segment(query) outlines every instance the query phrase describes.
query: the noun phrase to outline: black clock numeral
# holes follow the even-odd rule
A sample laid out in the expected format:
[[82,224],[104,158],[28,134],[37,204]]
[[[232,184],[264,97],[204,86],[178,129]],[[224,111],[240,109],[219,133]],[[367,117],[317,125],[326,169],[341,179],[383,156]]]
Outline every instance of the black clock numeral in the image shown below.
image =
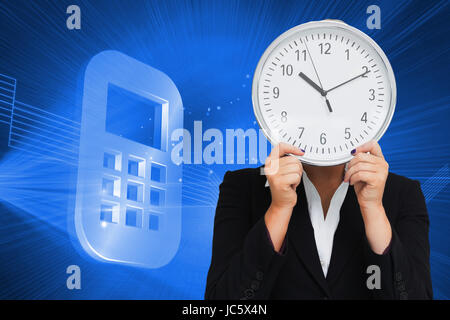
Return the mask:
[[303,57],[303,61],[306,61],[306,52],[307,54],[306,50],[301,50],[303,51],[297,50],[295,52],[297,56],[297,61],[301,60],[300,59],[300,55],[304,56]]
[[320,142],[322,145],[326,144],[327,140],[326,137],[326,133],[322,133],[320,136]]
[[347,62],[349,60],[350,56],[349,49],[346,49],[345,51],[347,59]]
[[350,128],[345,128],[345,139],[347,139],[347,140],[351,138]]
[[319,45],[321,53],[322,54],[331,54],[330,50],[331,48],[331,44],[329,43],[320,43]]
[[367,78],[368,76],[367,77],[368,67],[367,66],[363,66],[362,68],[364,73],[367,73],[363,75],[362,78]]
[[364,112],[361,118],[361,121],[367,123],[367,112]]
[[287,113],[286,111],[282,111],[281,114],[281,122],[285,123],[287,120]]
[[273,90],[273,98],[277,99],[279,97],[280,91],[278,87],[274,87]]
[[298,128],[300,131],[299,138],[298,136],[299,140],[302,136],[305,128],[303,127],[298,127]]
[[369,100],[372,101],[375,99],[375,90],[373,89],[369,89],[369,91],[370,95]]
[[293,66],[291,64],[287,65],[283,65],[285,64],[281,65],[282,73],[283,76],[287,75],[288,76],[292,76],[293,72]]

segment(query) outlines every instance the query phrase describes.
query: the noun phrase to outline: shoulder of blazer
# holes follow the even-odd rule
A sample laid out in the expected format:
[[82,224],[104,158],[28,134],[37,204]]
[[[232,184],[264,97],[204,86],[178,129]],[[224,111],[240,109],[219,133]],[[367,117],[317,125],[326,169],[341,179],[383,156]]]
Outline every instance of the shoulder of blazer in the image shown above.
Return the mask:
[[393,173],[394,172],[389,172],[388,179],[391,183],[394,183],[401,187],[402,186],[408,185],[412,184],[416,182],[416,180],[411,179],[407,177]]
[[220,188],[221,192],[226,184],[229,191],[230,187],[242,195],[241,200],[251,207],[253,208],[257,208],[261,207],[261,213],[268,206],[270,199],[270,189],[265,187],[266,181],[266,177],[262,172],[263,166],[253,168],[248,168],[231,171],[226,171]]
[[420,185],[418,181],[390,172],[389,172],[385,187],[385,194],[390,195],[396,197],[402,197],[405,191],[415,186],[416,186]]
[[231,171],[227,171],[224,176],[223,181],[227,181],[240,186],[244,186],[252,188],[257,179],[265,182],[266,178],[261,172],[263,166],[260,167],[252,168],[247,168]]
[[383,203],[386,209],[386,213],[390,218],[395,220],[397,213],[405,203],[424,203],[424,200],[422,192],[420,188],[420,183],[416,180],[411,179],[391,172],[389,172],[385,187],[383,198]]

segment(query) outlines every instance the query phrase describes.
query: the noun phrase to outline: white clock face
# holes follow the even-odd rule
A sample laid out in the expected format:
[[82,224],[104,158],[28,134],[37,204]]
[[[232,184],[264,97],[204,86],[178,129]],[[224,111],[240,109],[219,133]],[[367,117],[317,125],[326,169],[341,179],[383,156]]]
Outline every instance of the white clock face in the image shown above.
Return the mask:
[[323,21],[304,24],[289,30],[276,39],[265,52],[258,65],[253,82],[253,102],[255,114],[260,125],[269,140],[274,144],[285,142],[305,150],[305,155],[300,159],[307,163],[318,165],[334,165],[344,163],[351,159],[351,150],[372,139],[378,140],[387,128],[392,117],[395,106],[396,92],[395,79],[389,62],[385,55],[375,42],[362,32],[341,22],[331,21]]

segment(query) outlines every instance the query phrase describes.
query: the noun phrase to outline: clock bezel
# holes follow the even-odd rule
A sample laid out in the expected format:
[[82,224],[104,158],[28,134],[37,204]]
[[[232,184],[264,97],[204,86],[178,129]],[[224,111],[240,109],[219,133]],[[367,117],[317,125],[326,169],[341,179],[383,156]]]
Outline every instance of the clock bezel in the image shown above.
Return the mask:
[[[273,146],[277,144],[281,141],[275,141],[272,136],[272,132],[269,128],[262,115],[258,97],[259,93],[259,85],[263,68],[269,56],[282,42],[296,33],[305,31],[310,29],[321,28],[343,29],[351,33],[365,41],[373,48],[381,59],[386,70],[391,92],[391,98],[388,113],[381,127],[372,139],[378,141],[384,135],[393,117],[396,105],[396,85],[395,76],[391,65],[386,55],[379,45],[370,37],[362,31],[343,22],[338,20],[323,20],[321,21],[312,21],[294,27],[286,31],[280,35],[267,47],[259,61],[253,77],[252,90],[252,98],[253,110],[257,121],[261,129],[266,137]],[[330,160],[313,160],[302,157],[296,157],[304,163],[317,166],[330,166],[337,165],[349,162],[353,157],[350,153],[347,157]]]

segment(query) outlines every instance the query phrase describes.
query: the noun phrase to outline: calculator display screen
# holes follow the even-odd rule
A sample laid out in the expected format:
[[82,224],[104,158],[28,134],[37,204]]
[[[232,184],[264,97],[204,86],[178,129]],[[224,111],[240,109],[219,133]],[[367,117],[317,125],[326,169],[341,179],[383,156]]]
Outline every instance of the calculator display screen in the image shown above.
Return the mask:
[[107,104],[106,123],[106,131],[113,134],[126,138],[153,148],[161,150],[162,141],[161,128],[161,119],[162,105],[145,97],[139,95],[109,83],[108,88]]

